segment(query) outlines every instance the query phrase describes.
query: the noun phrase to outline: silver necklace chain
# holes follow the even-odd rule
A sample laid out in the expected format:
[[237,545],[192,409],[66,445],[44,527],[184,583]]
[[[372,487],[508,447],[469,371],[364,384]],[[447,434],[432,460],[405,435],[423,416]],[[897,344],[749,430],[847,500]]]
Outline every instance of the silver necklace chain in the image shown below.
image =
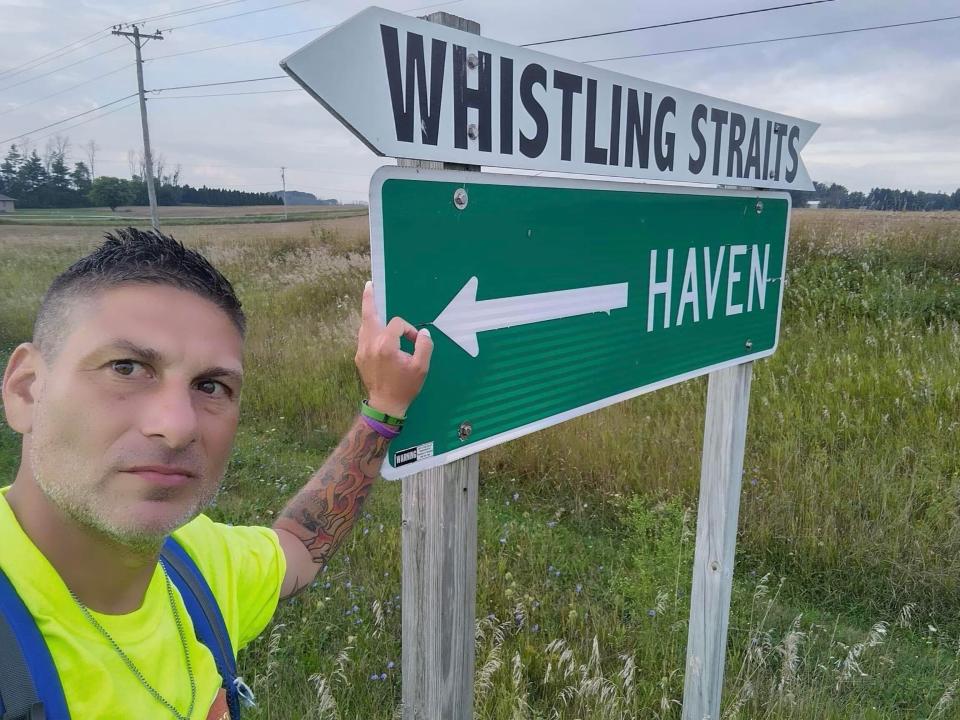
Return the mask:
[[186,714],[181,713],[154,688],[147,681],[142,673],[103,626],[96,619],[89,610],[79,599],[71,589],[69,593],[85,617],[108,641],[127,667],[143,686],[157,701],[163,705],[179,720],[190,720],[195,706],[196,696],[196,685],[188,646],[182,621],[176,606],[170,579],[161,562],[161,569],[164,575],[169,603],[174,616],[184,655],[190,686],[191,695],[190,704]]

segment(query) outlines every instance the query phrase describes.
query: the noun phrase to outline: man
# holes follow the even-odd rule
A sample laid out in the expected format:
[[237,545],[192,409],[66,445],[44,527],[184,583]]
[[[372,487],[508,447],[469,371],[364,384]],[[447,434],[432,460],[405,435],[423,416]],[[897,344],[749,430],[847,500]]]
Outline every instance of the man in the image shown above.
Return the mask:
[[[364,290],[356,363],[368,393],[368,405],[327,461],[280,513],[273,528],[220,526],[200,514],[220,488],[239,420],[245,319],[230,283],[200,255],[161,234],[128,229],[118,233],[55,279],[41,303],[32,340],[15,348],[3,376],[2,394],[7,423],[23,436],[21,462],[13,484],[0,492],[0,566],[37,624],[54,660],[72,718],[227,718],[221,678],[210,652],[194,635],[184,603],[157,557],[170,534],[195,561],[221,609],[233,648],[242,648],[264,629],[280,600],[309,585],[349,532],[378,473],[389,442],[427,374],[432,348],[430,336],[396,317],[384,326],[377,317],[370,282]],[[413,355],[400,350],[401,336],[415,343]]]

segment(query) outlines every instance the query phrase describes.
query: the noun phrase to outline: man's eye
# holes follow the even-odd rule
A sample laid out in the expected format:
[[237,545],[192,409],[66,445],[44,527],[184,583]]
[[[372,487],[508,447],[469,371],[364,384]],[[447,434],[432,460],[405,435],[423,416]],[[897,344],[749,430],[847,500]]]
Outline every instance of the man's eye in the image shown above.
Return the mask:
[[142,365],[138,361],[127,359],[112,361],[111,365],[114,371],[123,376],[129,376],[133,374],[136,366]]
[[[216,396],[218,387],[222,389],[220,395],[225,396],[232,396],[232,391],[227,386],[220,382],[212,380],[205,380],[198,383],[198,387],[204,393],[212,396]],[[209,388],[209,392],[206,388]]]

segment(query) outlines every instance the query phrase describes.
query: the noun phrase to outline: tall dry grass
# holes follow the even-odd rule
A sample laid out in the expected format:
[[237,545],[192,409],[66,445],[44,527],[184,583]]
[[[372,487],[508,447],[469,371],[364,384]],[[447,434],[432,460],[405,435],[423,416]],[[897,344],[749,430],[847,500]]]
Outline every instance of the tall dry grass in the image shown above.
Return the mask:
[[[960,622],[960,464],[955,450],[960,394],[956,365],[960,341],[960,215],[800,211],[794,215],[780,350],[754,369],[724,713],[728,718],[944,718],[956,715]],[[657,392],[497,448],[483,455],[477,629],[477,718],[679,717],[692,543],[705,391],[702,379]],[[364,221],[350,219],[311,223],[176,228],[175,236],[208,255],[234,281],[250,317],[242,427],[224,492],[214,513],[237,522],[270,522],[271,514],[320,462],[351,416],[361,392],[352,363],[360,289],[369,272]],[[282,608],[272,632],[254,644],[243,663],[262,700],[255,717],[388,718],[397,714],[399,699],[399,488],[389,485],[379,488],[349,545],[312,590]],[[26,339],[40,295],[55,274],[98,242],[96,229],[0,227],[0,347]],[[3,468],[15,465],[16,440],[0,436]]]

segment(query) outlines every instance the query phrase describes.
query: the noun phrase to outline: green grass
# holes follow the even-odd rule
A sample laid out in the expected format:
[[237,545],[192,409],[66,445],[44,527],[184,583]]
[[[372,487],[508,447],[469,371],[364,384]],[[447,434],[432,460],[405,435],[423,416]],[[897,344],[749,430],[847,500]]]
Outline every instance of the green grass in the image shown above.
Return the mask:
[[[485,633],[477,652],[478,682],[488,684],[477,696],[477,718],[511,718],[518,705],[529,706],[529,717],[611,717],[679,717],[675,701],[681,699],[694,519],[677,500],[649,498],[615,499],[594,504],[528,493],[519,480],[483,477],[480,507],[477,616]],[[873,623],[861,623],[855,615],[829,612],[806,600],[797,582],[766,574],[768,568],[743,559],[737,569],[731,615],[726,704],[743,703],[737,717],[820,718],[926,717],[957,674],[955,638],[913,615],[900,623],[901,613],[885,617],[883,644],[867,647],[853,658],[851,649],[868,638]],[[350,540],[312,589],[282,605],[273,628],[243,654],[242,669],[261,698],[260,718],[312,717],[317,708],[317,682],[327,681],[343,718],[391,718],[400,691],[400,489],[398,483],[381,483]],[[233,480],[214,512],[221,518],[266,523],[306,469],[315,466],[325,448],[291,440],[265,427],[241,433],[230,474]],[[591,691],[596,677],[610,683],[617,702],[603,703]],[[590,666],[595,637],[597,644],[597,664]],[[559,656],[568,648],[572,658],[564,663]],[[571,704],[561,701],[567,687]],[[551,680],[543,682],[550,663]]]
[[[755,364],[727,659],[724,718],[957,718],[953,697],[960,674],[960,458],[957,452],[960,332],[960,216],[822,212],[795,216],[780,348],[774,358]],[[478,572],[477,718],[679,718],[706,382],[699,379],[635,399],[483,453],[481,465]],[[352,363],[359,293],[369,268],[362,241],[337,236],[314,223],[297,236],[275,241],[209,235],[202,247],[235,283],[250,317],[241,428],[223,492],[211,513],[232,522],[269,523],[286,498],[319,466],[347,424],[362,393]],[[260,707],[251,718],[391,718],[400,698],[400,484],[380,483],[349,541],[312,588],[280,608],[274,625],[241,656],[242,672],[259,693]],[[85,251],[88,245],[4,245],[0,228],[0,347],[26,338],[39,297],[55,273]],[[18,463],[19,440],[5,427],[0,432],[0,472],[11,478]]]

